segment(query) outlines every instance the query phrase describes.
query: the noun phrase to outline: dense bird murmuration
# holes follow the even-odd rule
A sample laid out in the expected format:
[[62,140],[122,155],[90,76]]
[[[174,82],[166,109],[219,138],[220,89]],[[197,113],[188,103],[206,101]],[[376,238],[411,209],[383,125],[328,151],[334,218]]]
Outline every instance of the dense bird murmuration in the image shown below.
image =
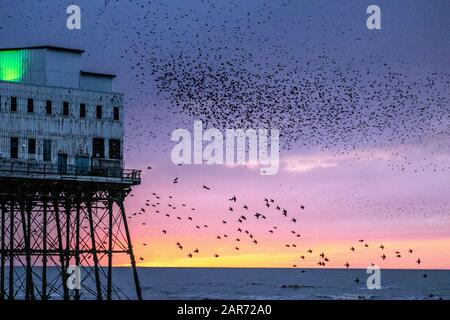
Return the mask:
[[320,56],[313,61],[294,61],[289,65],[277,63],[273,66],[252,64],[252,56],[241,51],[241,57],[230,60],[219,54],[200,51],[197,55],[180,53],[153,59],[151,65],[159,92],[167,98],[175,112],[183,112],[192,117],[202,120],[209,126],[221,128],[277,128],[281,130],[283,146],[288,149],[295,145],[339,152],[347,152],[354,149],[377,146],[383,147],[422,143],[424,137],[448,136],[450,113],[449,97],[445,90],[449,87],[450,75],[443,73],[430,73],[411,80],[407,72],[392,71],[388,64],[374,63],[376,67],[361,70],[350,63],[343,64],[325,56]]

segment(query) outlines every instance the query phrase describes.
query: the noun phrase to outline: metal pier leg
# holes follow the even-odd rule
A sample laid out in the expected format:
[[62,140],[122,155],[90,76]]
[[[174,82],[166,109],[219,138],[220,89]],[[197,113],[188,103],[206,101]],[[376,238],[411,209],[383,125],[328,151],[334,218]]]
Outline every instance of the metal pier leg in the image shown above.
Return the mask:
[[25,298],[26,300],[30,300],[30,290],[29,283],[30,285],[29,276],[29,248],[27,239],[28,235],[26,224],[23,199],[20,203],[20,208],[21,220],[23,235],[24,247],[26,255],[26,279],[25,294]]
[[142,300],[142,294],[139,280],[136,265],[135,257],[133,251],[130,234],[126,216],[125,209],[123,204],[123,200],[122,199],[117,202],[117,203],[121,212],[122,217],[126,234],[128,249],[129,254],[130,256],[130,260],[133,272],[133,275],[135,283],[137,296],[138,300]]
[[113,204],[112,199],[108,200],[108,207],[109,229],[109,233],[108,254],[108,269],[107,296],[107,300],[111,300],[112,286],[112,261],[113,253],[112,255],[113,247]]
[[90,231],[92,246],[92,250],[94,265],[94,271],[96,283],[97,295],[97,300],[102,300],[102,295],[100,279],[99,270],[99,266],[97,252],[96,246],[95,231],[92,212],[92,203],[89,201],[87,204],[88,217],[89,221]]
[[20,203],[20,209],[22,224],[23,235],[25,251],[26,259],[26,300],[33,300],[34,296],[32,271],[31,258],[31,241],[30,237],[31,233],[31,204],[27,200],[26,207],[26,216],[25,213],[25,204],[23,199]]
[[58,245],[58,249],[60,261],[61,269],[61,274],[64,296],[64,300],[69,300],[69,293],[67,285],[67,270],[65,269],[64,256],[63,244],[62,237],[61,226],[59,212],[59,204],[57,200],[55,200],[54,203],[54,207],[55,219],[57,231]]
[[14,300],[15,298],[14,287],[14,222],[15,224],[14,217],[15,205],[15,201],[13,200],[10,204],[11,208],[10,209],[10,221],[9,246],[10,244],[9,253],[9,292],[8,299],[10,300]]
[[43,197],[43,217],[42,221],[43,225],[43,236],[42,240],[43,242],[42,247],[43,245],[42,266],[42,300],[46,301],[48,297],[47,294],[47,264],[48,260],[47,255],[47,222],[48,224],[47,217],[47,199]]
[[[81,267],[80,264],[80,212],[81,200],[78,200],[76,204],[76,208],[75,227],[75,238],[76,236],[75,243],[75,263],[77,267]],[[75,291],[75,300],[80,300],[80,289],[76,288]]]
[[29,259],[28,257],[29,263],[30,284],[30,288],[31,300],[35,300],[34,284],[33,275],[33,266],[31,262],[31,255],[33,250],[32,247],[32,241],[31,237],[32,229],[32,214],[33,202],[29,200],[27,210],[27,215],[28,235]]
[[71,218],[70,216],[71,212],[71,208],[72,206],[70,202],[67,202],[66,205],[65,209],[66,211],[66,247],[65,254],[66,266],[66,270],[67,270],[70,264],[70,250],[71,246],[70,229]]
[[0,224],[1,222],[0,241],[1,250],[0,259],[0,301],[5,299],[5,213],[6,211],[5,204],[2,200],[1,207],[1,218]]

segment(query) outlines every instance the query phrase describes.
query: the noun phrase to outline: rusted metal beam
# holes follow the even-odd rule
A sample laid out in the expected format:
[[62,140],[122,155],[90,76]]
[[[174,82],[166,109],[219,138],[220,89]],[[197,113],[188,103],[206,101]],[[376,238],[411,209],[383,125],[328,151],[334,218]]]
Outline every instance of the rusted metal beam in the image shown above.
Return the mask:
[[121,213],[124,226],[126,235],[128,248],[129,252],[131,265],[136,289],[137,298],[138,300],[142,300],[142,294],[138,275],[136,266],[136,262],[133,250],[128,224],[124,206],[123,201],[122,199],[121,199],[117,201],[117,205],[118,205]]

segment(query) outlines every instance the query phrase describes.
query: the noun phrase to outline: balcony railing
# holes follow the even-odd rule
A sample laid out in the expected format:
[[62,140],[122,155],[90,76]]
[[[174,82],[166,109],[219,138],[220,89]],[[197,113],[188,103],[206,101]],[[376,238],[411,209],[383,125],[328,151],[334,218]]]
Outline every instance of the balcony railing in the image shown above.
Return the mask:
[[103,178],[110,178],[114,181],[120,180],[120,182],[135,184],[140,184],[141,180],[140,175],[142,170],[127,169],[123,169],[119,167],[102,167],[98,166],[84,167],[78,167],[70,165],[64,165],[28,162],[12,161],[0,161],[0,176],[5,176],[5,174],[9,176],[32,177],[38,177],[42,176],[44,178],[52,176],[57,176],[69,179],[100,180]]

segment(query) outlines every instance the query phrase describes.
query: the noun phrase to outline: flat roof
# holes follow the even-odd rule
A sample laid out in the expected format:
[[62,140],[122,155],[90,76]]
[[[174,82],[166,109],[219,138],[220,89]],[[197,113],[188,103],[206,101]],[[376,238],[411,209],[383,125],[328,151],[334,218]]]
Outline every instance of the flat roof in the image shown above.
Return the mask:
[[23,50],[42,49],[47,49],[52,50],[69,52],[78,53],[83,53],[84,51],[85,50],[70,48],[63,47],[44,45],[46,46],[33,46],[25,47],[5,48],[0,48],[0,52],[1,51]]
[[116,76],[117,75],[101,73],[86,71],[81,71],[80,73],[81,75],[94,76],[102,77],[115,78]]

